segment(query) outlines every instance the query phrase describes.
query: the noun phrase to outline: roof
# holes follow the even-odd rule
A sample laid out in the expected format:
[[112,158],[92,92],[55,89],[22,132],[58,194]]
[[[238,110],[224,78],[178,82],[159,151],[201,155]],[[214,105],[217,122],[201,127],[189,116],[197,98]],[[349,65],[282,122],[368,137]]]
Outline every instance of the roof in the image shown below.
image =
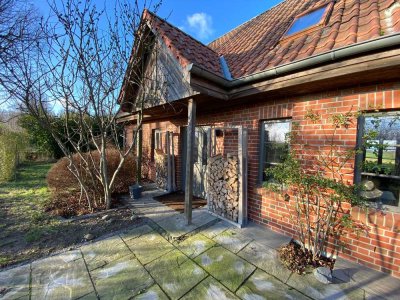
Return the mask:
[[[379,38],[383,36],[400,32],[400,0],[394,0],[287,0],[243,24],[212,42],[207,46],[196,40],[177,28],[153,14],[146,11],[146,16],[154,21],[154,28],[161,36],[166,44],[184,67],[192,63],[217,75],[224,76],[220,60],[221,55],[225,58],[230,72],[234,78],[246,76],[288,63],[350,45]],[[333,7],[324,24],[288,37],[284,36],[297,16],[330,3]]]
[[315,31],[298,34],[295,38],[281,40],[297,15],[332,1],[320,0],[287,0],[235,29],[211,43],[209,47],[225,57],[234,77],[240,77],[261,71],[287,63],[349,45],[378,38],[384,35],[400,32],[400,2],[395,0],[340,0],[335,2],[331,14],[325,26],[320,26]]
[[185,67],[193,63],[203,67],[217,75],[223,76],[222,69],[219,63],[219,54],[213,50],[179,29],[147,10],[145,10],[143,18],[150,21],[152,29],[156,31],[161,37],[166,45],[174,55],[181,65]]

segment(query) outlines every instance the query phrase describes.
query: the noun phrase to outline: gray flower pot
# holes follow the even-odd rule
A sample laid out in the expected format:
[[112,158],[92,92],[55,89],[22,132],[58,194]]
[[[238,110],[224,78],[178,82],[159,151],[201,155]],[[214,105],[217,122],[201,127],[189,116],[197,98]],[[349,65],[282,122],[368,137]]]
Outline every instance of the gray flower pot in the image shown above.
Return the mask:
[[143,187],[137,184],[134,185],[130,186],[129,189],[130,197],[133,199],[137,199],[141,198],[142,188]]

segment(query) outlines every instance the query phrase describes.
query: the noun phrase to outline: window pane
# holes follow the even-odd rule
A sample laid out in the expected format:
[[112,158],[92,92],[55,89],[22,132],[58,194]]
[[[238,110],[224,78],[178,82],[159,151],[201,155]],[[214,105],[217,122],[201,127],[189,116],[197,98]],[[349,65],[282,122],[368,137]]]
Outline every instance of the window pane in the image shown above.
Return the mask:
[[291,35],[292,34],[303,30],[319,23],[326,9],[326,6],[324,6],[301,17],[296,20],[291,27],[287,33],[287,35]]
[[286,120],[282,121],[266,122],[265,121],[264,126],[265,142],[278,142],[282,143],[286,142],[286,137],[290,130],[290,121]]
[[364,160],[362,177],[364,181],[372,181],[377,192],[378,197],[372,198],[369,200],[388,205],[399,206],[400,190],[400,115],[381,114],[383,115],[369,116],[365,118],[364,143]]
[[288,144],[286,143],[268,142],[266,143],[265,144],[265,162],[268,163],[281,163],[287,154],[288,152]]
[[365,142],[364,167],[363,171],[371,173],[391,175],[400,176],[399,164],[400,146],[400,116],[380,115],[382,116],[376,116],[366,117],[365,122],[365,132],[364,136]]
[[284,120],[278,121],[264,122],[263,127],[264,140],[263,151],[264,155],[262,164],[263,170],[263,181],[271,180],[265,175],[265,169],[272,167],[282,162],[289,150],[289,146],[287,142],[287,136],[290,131],[290,120]]

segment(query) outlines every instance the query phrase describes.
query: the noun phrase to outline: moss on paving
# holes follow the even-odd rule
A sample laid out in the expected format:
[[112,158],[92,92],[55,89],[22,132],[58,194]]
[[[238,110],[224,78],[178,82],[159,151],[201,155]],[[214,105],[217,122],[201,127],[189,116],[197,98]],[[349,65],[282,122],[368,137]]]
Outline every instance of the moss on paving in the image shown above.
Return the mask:
[[309,299],[297,291],[289,287],[272,276],[258,269],[257,269],[239,290],[238,289],[237,295],[242,299],[269,299],[273,300],[286,299],[296,299],[300,300]]
[[145,269],[133,255],[123,257],[108,264],[101,268],[95,270],[91,272],[92,277],[98,294],[101,299],[128,299],[147,289],[154,284],[154,281]]
[[148,289],[144,291],[143,291],[139,294],[137,296],[133,297],[133,299],[138,300],[167,300],[169,299],[157,284],[155,284]]
[[242,249],[253,240],[239,233],[232,229],[229,229],[219,234],[213,238],[216,242],[224,247],[229,250],[235,253],[239,252]]
[[167,294],[172,299],[178,299],[188,292],[207,276],[206,272],[190,259],[178,250],[174,250],[150,263],[145,267],[160,286]]
[[215,245],[214,241],[206,237],[201,234],[197,234],[191,237],[190,237],[177,245],[178,248],[189,257],[193,258],[197,256]]
[[[213,277],[209,276],[181,299],[184,300],[207,300],[211,299],[226,300],[236,300],[240,299],[236,296],[220,283],[216,280]],[[242,299],[247,299],[246,297]],[[250,299],[252,298],[247,298]]]
[[227,287],[233,292],[238,288],[255,269],[255,267],[246,261],[231,252],[227,250],[222,247],[218,246],[219,247],[214,247],[195,258],[196,263],[197,263],[201,266],[209,273]]

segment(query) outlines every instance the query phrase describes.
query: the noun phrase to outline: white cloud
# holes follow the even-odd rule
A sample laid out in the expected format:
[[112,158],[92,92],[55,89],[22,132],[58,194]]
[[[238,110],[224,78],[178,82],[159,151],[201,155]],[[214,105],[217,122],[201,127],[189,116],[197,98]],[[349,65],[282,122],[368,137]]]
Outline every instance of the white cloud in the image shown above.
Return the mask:
[[214,30],[212,27],[212,18],[211,16],[206,14],[207,13],[194,13],[193,15],[187,16],[187,20],[190,30],[195,33],[196,37],[200,39],[207,39],[211,37],[214,32]]

